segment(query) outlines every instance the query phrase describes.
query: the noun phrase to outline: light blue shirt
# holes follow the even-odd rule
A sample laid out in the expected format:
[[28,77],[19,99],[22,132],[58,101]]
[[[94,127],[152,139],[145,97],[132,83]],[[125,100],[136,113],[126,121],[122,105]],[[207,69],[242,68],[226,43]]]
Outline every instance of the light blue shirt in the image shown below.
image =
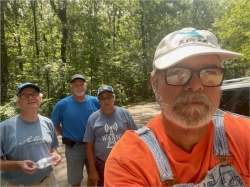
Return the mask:
[[[59,146],[56,132],[53,125],[51,120],[43,116],[38,115],[38,119],[34,122],[28,122],[23,120],[19,114],[0,123],[0,129],[1,151],[1,159],[14,160],[31,160],[35,162],[42,158],[48,157],[51,152],[51,148],[56,148]],[[54,169],[50,166],[44,169],[37,169],[35,173],[31,174],[24,173],[21,169],[9,171],[2,171],[1,174],[3,179],[9,182],[13,182],[21,184],[31,184],[41,180]]]

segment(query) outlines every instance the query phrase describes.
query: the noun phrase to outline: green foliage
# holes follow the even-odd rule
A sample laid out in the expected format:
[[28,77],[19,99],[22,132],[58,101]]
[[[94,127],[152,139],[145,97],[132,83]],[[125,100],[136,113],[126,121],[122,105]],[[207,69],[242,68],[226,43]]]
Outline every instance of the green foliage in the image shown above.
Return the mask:
[[[3,118],[11,116],[18,111],[12,103],[16,88],[19,84],[27,81],[35,83],[41,87],[44,99],[39,113],[49,116],[56,102],[71,93],[69,88],[70,78],[73,74],[80,73],[86,77],[88,85],[87,94],[96,95],[98,87],[104,84],[109,84],[115,88],[117,105],[124,105],[154,98],[149,80],[154,52],[159,42],[166,34],[184,27],[195,27],[199,29],[206,29],[213,30],[219,35],[222,47],[244,53],[245,57],[236,63],[230,62],[226,63],[230,77],[249,75],[248,65],[249,57],[249,2],[245,0],[233,1],[202,1],[198,0],[166,1],[157,0],[153,1],[134,1],[130,0],[122,1],[115,0],[111,1],[76,0],[66,1],[53,0],[35,1],[7,0],[4,5],[5,40],[8,56],[8,76],[9,83],[5,85],[7,90],[6,99],[6,104],[2,103],[0,112]],[[62,51],[62,42],[64,42],[67,51]],[[124,82],[124,89],[120,90],[121,82]],[[63,52],[66,56],[64,60]]]
[[220,18],[216,19],[215,23],[213,24],[219,37],[221,46],[226,49],[236,51],[240,53],[244,54],[244,56],[237,60],[232,60],[225,63],[225,66],[228,70],[227,79],[234,78],[245,77],[250,76],[250,68],[249,64],[250,56],[250,47],[249,43],[250,39],[250,31],[249,27],[250,23],[250,1],[246,0],[238,0],[236,1],[223,1],[222,6],[225,10]]
[[4,121],[4,120],[9,118],[17,114],[18,114],[19,110],[19,108],[17,106],[16,101],[16,97],[12,98],[11,98],[9,102],[4,105],[1,105],[0,108],[0,114],[1,118],[0,121]]

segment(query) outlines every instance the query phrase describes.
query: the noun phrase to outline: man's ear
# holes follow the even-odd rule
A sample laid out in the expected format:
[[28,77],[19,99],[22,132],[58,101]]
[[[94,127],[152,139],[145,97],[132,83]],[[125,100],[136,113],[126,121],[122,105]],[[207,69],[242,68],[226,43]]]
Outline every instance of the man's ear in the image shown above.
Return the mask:
[[17,98],[16,103],[18,107],[20,107],[19,104],[19,100]]
[[43,100],[43,94],[41,93],[39,93],[39,96],[42,103]]
[[152,87],[154,94],[155,92],[155,84],[154,77],[152,76],[150,76],[150,80],[151,86]]

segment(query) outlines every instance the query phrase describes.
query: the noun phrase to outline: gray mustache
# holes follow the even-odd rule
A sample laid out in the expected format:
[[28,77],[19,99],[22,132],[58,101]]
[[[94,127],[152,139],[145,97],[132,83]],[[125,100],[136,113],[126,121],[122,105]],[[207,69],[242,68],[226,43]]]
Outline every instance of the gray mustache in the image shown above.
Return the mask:
[[187,104],[197,102],[202,103],[207,106],[210,106],[211,105],[211,101],[202,93],[198,93],[189,92],[185,93],[179,97],[173,102],[173,106],[175,107],[179,105]]

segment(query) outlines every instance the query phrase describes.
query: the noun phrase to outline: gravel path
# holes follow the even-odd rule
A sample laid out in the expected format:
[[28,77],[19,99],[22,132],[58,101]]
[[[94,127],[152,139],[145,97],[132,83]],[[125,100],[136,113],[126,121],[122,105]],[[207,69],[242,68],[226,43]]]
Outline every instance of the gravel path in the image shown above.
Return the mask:
[[[142,126],[146,124],[147,122],[158,114],[160,113],[160,109],[157,103],[155,102],[151,102],[153,103],[141,104],[143,105],[138,105],[131,107],[128,108],[128,109],[133,117],[138,126]],[[60,156],[61,154],[62,159],[61,163],[56,167],[54,167],[54,172],[58,181],[59,186],[62,187],[67,187],[71,186],[67,183],[66,164],[64,150],[64,146],[61,142],[61,136],[58,136],[58,138],[60,146],[58,149]],[[82,186],[86,186],[86,172],[84,169],[84,179],[82,182]],[[4,181],[1,181],[1,186],[3,187],[4,185]]]

